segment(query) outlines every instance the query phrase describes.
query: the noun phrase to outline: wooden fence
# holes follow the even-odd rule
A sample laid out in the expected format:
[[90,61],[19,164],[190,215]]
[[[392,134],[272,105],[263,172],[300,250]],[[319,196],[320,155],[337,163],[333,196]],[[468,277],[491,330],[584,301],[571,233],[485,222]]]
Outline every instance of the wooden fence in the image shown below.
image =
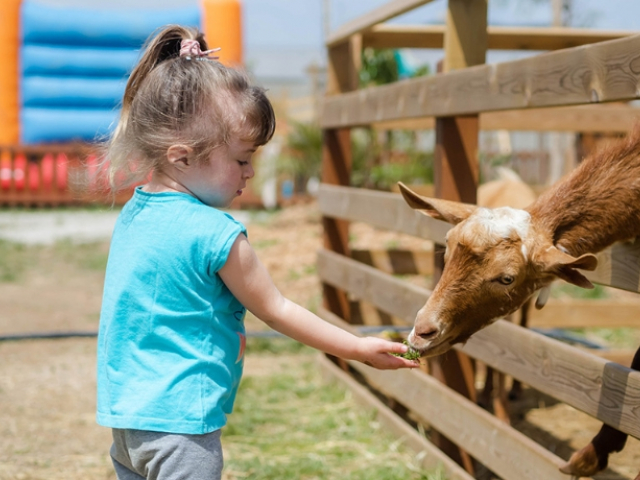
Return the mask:
[[[609,130],[605,120],[598,124],[598,103],[638,99],[640,89],[640,36],[565,29],[529,29],[520,33],[487,27],[487,0],[448,0],[446,27],[434,32],[425,27],[408,28],[381,23],[430,1],[426,0],[395,0],[342,27],[327,40],[330,79],[320,119],[323,130],[323,182],[318,197],[323,219],[325,249],[318,254],[318,271],[323,287],[323,318],[348,329],[355,318],[351,306],[354,299],[367,302],[401,324],[410,326],[431,292],[380,269],[372,256],[368,265],[354,259],[349,242],[349,222],[365,222],[376,227],[421,237],[442,245],[449,225],[411,210],[398,194],[350,188],[351,159],[350,128],[384,125],[388,128],[418,128],[433,116],[436,133],[435,196],[475,204],[479,172],[477,153],[480,116],[502,111],[523,116],[550,108],[582,109],[583,115],[566,115],[562,130],[581,131],[581,118],[589,124],[585,131]],[[474,361],[482,362],[635,437],[640,438],[640,372],[502,320],[476,334],[464,346],[430,361],[426,371],[378,371],[354,362],[338,362],[342,369],[366,380],[368,385],[386,396],[388,407],[377,404],[383,418],[415,448],[427,451],[432,463],[441,463],[450,478],[474,478],[477,461],[503,479],[569,479],[557,469],[564,461],[509,425],[475,404]],[[444,48],[444,73],[358,90],[361,49],[366,45],[389,48],[408,47]],[[618,244],[599,255],[599,268],[587,275],[592,281],[638,293],[640,288],[640,246]],[[519,48],[523,45],[547,49],[564,49],[498,65],[484,65],[487,48]],[[431,428],[430,442],[412,433],[393,411]],[[322,366],[335,377],[352,384],[360,397],[368,394],[328,360]],[[434,274],[437,279],[444,263],[440,254],[435,257]],[[635,111],[621,128],[618,121],[616,131],[631,129]],[[367,323],[366,314],[357,318]],[[553,325],[564,325],[561,318]]]

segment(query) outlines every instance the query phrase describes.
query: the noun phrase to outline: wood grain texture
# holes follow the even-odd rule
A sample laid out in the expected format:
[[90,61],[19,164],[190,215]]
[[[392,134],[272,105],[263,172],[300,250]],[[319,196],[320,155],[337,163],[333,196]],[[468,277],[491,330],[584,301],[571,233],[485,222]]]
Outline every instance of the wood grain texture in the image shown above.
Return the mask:
[[640,438],[640,373],[618,364],[595,356],[571,346],[543,336],[531,331],[501,320],[474,335],[461,350],[493,367],[510,375],[624,432]]
[[477,66],[442,74],[401,81],[393,84],[374,87],[323,99],[320,125],[325,128],[368,125],[374,122],[429,116],[455,116],[502,110],[576,105],[603,102],[632,100],[638,98],[640,89],[640,34],[631,37],[547,53],[524,59],[497,64]]
[[[480,114],[479,121],[481,130],[538,131],[595,132],[625,133],[630,131],[640,118],[640,108],[634,108],[624,104],[595,104],[587,105],[519,110],[511,110],[491,112]],[[430,130],[435,128],[435,120],[432,116],[372,123],[372,127],[381,130]]]
[[322,184],[318,193],[318,205],[322,215],[353,221],[365,222],[373,226],[420,237],[443,243],[446,233],[451,228],[448,223],[433,219],[411,209],[399,194],[363,189]]
[[[551,27],[521,27],[488,26],[487,31],[488,38],[487,43],[488,49],[501,50],[530,50],[545,51],[569,48],[627,37],[639,33],[634,31],[599,30],[583,28]],[[438,49],[443,48],[445,25],[408,25],[378,24],[366,31],[363,35],[363,47],[370,47],[379,49],[388,48],[423,48]]]

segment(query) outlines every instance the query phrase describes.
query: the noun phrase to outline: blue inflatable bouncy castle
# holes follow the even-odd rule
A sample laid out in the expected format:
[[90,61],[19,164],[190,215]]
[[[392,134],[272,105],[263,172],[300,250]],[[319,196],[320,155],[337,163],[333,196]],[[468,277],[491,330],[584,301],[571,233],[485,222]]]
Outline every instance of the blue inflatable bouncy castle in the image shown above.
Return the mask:
[[107,134],[117,116],[119,103],[122,97],[128,74],[137,61],[141,47],[149,35],[159,27],[172,23],[193,26],[201,26],[201,12],[197,5],[168,10],[100,10],[63,8],[40,3],[36,0],[25,0],[22,5],[19,85],[20,125],[20,144],[59,142],[74,140],[93,140],[98,136]]
[[219,60],[228,65],[242,65],[241,12],[240,0],[118,0],[0,0],[0,147],[7,146],[90,141],[105,135],[115,120],[128,75],[135,64],[145,41],[158,28],[171,24],[199,27],[205,34],[211,46],[222,47]]
[[[223,48],[219,53],[221,63],[232,66],[242,66],[241,2],[235,0],[0,0],[0,205],[57,205],[97,201],[107,185],[97,184],[96,170],[100,163],[92,142],[104,139],[115,125],[128,76],[138,60],[145,41],[155,31],[169,23],[199,27],[204,33],[210,46]],[[116,203],[123,203],[131,192],[116,192]]]

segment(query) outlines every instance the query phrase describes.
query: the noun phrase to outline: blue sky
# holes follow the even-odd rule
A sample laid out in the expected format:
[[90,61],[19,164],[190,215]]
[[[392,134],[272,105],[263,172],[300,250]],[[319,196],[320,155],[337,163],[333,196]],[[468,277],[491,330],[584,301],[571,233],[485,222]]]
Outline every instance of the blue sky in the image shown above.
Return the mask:
[[[244,40],[247,63],[258,75],[269,76],[284,73],[304,76],[303,70],[311,63],[324,63],[324,0],[242,0],[244,19]],[[617,30],[640,30],[640,0],[573,0],[574,10],[573,26]],[[552,23],[550,0],[489,0],[489,24],[511,26],[518,25],[547,26]],[[331,30],[388,2],[388,0],[328,0]],[[395,19],[392,23],[419,24],[435,24],[444,22],[447,0],[437,0]],[[418,57],[416,63],[434,63],[440,52],[424,52],[423,58]],[[503,61],[515,55],[502,52],[495,52],[488,57],[488,61]]]
[[[290,48],[321,48],[323,41],[323,0],[243,0],[245,20],[245,41],[248,48],[271,46]],[[636,0],[574,0],[575,26],[583,26],[592,28],[632,30],[640,28],[640,2]],[[489,0],[489,23],[496,25],[530,25],[545,26],[551,23],[551,9],[548,1],[516,0]],[[388,2],[388,0],[329,0],[330,24],[333,29]],[[436,0],[396,19],[394,23],[430,24],[443,22],[446,9],[446,0]]]

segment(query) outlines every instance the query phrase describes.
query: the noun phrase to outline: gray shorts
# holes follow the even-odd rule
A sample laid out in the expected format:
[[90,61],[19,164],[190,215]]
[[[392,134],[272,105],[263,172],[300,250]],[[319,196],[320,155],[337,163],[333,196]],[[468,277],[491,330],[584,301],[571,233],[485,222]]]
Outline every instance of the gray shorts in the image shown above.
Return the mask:
[[220,439],[221,433],[220,429],[205,435],[189,435],[126,429],[113,429],[113,444],[110,452],[118,480],[174,480],[178,479],[201,480],[221,480],[223,465],[223,457]]

